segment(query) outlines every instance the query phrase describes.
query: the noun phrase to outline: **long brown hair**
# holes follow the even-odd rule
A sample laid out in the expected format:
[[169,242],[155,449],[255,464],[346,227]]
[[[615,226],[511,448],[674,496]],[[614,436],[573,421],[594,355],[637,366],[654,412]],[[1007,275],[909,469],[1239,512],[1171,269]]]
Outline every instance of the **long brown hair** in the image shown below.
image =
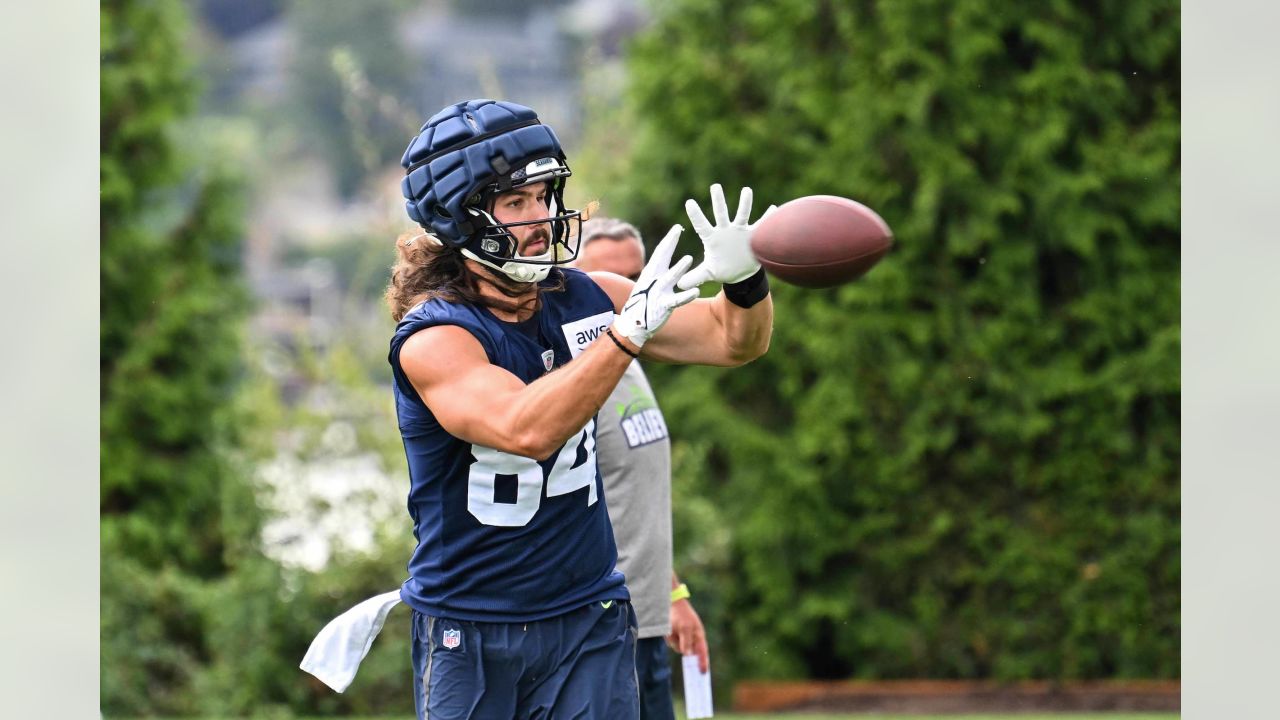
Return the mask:
[[[498,272],[486,270],[483,276],[469,265],[460,250],[443,245],[429,235],[419,232],[407,232],[396,239],[397,258],[384,296],[393,319],[398,323],[408,311],[422,301],[437,298],[453,303],[470,304],[512,313],[527,309],[538,310],[542,293],[564,290],[564,277],[559,268],[552,268],[547,278],[553,282],[537,285],[537,291],[532,298],[521,301],[515,299],[528,292],[528,284],[515,282]],[[488,282],[511,300],[507,301],[482,295],[479,289],[479,282]]]

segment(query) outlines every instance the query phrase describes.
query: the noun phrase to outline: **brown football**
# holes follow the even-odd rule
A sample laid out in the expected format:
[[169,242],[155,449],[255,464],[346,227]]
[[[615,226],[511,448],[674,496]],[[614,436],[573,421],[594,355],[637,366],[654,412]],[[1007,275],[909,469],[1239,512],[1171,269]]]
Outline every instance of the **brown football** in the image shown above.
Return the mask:
[[751,241],[752,251],[768,273],[785,282],[807,288],[829,287],[849,282],[863,275],[889,251],[893,243],[893,232],[878,214],[861,203],[839,196],[815,195],[795,199],[780,206],[755,228]]

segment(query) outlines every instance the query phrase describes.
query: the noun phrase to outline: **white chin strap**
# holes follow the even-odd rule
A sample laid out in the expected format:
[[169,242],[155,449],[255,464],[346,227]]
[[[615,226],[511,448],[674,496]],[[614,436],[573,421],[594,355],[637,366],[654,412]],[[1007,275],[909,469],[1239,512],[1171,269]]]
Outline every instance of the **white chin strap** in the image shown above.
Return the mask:
[[[462,249],[463,255],[503,274],[515,282],[528,283],[540,282],[546,278],[552,266],[548,265],[534,265],[513,260],[498,265],[474,254],[470,250]],[[550,259],[551,254],[547,253],[542,256],[538,256],[534,259]],[[560,245],[553,245],[557,249]]]
[[[553,264],[558,265],[570,262],[574,254],[560,242],[550,242],[549,250],[538,255],[525,257],[520,255],[499,265],[489,260],[480,257],[466,249],[462,250],[463,255],[474,260],[505,275],[516,282],[531,283],[540,282],[546,278]],[[540,264],[521,262],[521,260],[533,260]]]

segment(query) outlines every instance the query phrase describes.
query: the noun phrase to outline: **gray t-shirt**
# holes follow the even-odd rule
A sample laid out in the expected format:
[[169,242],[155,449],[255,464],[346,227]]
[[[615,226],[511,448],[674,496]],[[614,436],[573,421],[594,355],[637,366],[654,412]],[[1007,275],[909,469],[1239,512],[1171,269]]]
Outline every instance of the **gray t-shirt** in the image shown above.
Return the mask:
[[640,638],[668,635],[672,563],[671,491],[670,448],[666,424],[639,362],[633,361],[598,414],[596,454],[603,480],[606,501],[618,548],[618,569],[624,574],[638,620]]

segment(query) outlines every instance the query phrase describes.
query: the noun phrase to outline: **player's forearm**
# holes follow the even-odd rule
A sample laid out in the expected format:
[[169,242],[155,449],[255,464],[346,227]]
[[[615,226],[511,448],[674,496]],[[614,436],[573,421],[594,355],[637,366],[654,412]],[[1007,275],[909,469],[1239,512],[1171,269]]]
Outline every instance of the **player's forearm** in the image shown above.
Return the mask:
[[729,358],[736,364],[744,364],[761,356],[768,350],[772,331],[773,309],[771,296],[767,296],[749,308],[743,308],[729,301],[722,291],[716,298],[719,305],[719,313],[723,334],[723,341]]
[[514,442],[518,454],[537,459],[547,458],[569,438],[580,431],[605,402],[630,363],[631,358],[617,347],[603,334],[579,356],[559,369],[531,383],[512,397],[506,415],[507,432]]

